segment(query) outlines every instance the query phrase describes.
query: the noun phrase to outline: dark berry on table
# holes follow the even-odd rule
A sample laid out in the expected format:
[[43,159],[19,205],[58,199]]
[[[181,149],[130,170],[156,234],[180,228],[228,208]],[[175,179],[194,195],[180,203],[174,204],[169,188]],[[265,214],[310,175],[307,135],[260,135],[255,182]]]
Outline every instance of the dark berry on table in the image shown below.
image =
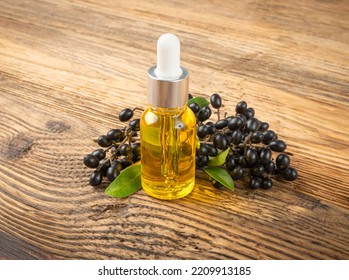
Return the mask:
[[121,161],[122,169],[123,169],[131,165],[132,165],[132,161],[130,159],[126,158],[122,158]]
[[207,143],[207,147],[209,151],[208,152],[208,156],[214,157],[217,156],[218,152],[218,150],[214,145],[208,144]]
[[254,165],[258,162],[259,158],[258,160],[258,155],[256,150],[252,148],[249,148],[246,153],[246,160],[247,166],[252,166]]
[[208,132],[207,134],[211,135],[215,133],[216,131],[215,125],[211,122],[207,122],[206,124],[207,130],[208,128]]
[[132,154],[131,159],[133,163],[134,163],[138,162],[141,158],[140,155],[134,154]]
[[278,169],[282,170],[287,168],[290,164],[290,159],[288,155],[282,153],[278,155],[275,162],[276,162],[276,165]]
[[249,131],[257,131],[259,128],[260,123],[258,119],[253,117],[252,117],[247,120],[246,126]]
[[121,154],[120,155],[120,150],[117,148],[119,147],[114,145],[112,146],[110,151],[112,152],[110,153],[116,156],[120,156]]
[[201,155],[208,155],[209,151],[209,149],[206,144],[202,143],[200,144],[199,153]]
[[222,119],[218,121],[217,121],[215,125],[216,128],[218,129],[222,129],[226,127],[228,122],[226,119]]
[[245,119],[249,119],[255,116],[255,112],[253,108],[247,108],[243,113],[243,115],[247,118]]
[[298,175],[298,173],[296,169],[291,167],[289,167],[285,169],[282,172],[283,178],[288,181],[293,181],[297,179]]
[[115,165],[111,165],[107,170],[107,175],[106,175],[108,179],[110,182],[114,181],[116,177],[120,174],[120,172],[116,167]]
[[236,117],[241,119],[243,122],[242,126],[246,125],[247,120],[246,116],[245,116],[242,114],[238,114]]
[[208,134],[209,130],[207,126],[205,125],[200,125],[197,129],[197,135],[199,138],[203,138]]
[[188,106],[194,113],[198,113],[200,110],[200,108],[198,104],[194,102],[190,103]]
[[269,143],[269,147],[272,151],[279,152],[283,152],[286,148],[287,146],[285,142],[281,140],[275,140],[277,141],[273,141]]
[[242,178],[244,174],[244,169],[240,166],[238,166],[234,168],[233,169],[230,173],[231,176],[233,180],[238,180]]
[[211,95],[210,100],[210,102],[213,108],[217,109],[221,107],[222,103],[222,100],[219,94],[215,93],[216,94]]
[[99,159],[95,156],[91,154],[89,154],[84,156],[83,161],[84,165],[90,168],[94,168],[98,167],[99,163]]
[[241,144],[240,143],[241,141],[243,136],[241,131],[239,130],[235,130],[237,131],[234,131],[231,137],[231,142],[235,145]]
[[240,128],[243,124],[243,119],[242,119],[238,117],[233,117],[228,123],[228,128],[233,131],[240,129]]
[[274,131],[272,130],[268,130],[263,133],[263,140],[262,140],[264,144],[268,144],[272,141],[277,139],[277,137]]
[[230,171],[234,169],[236,166],[237,168],[237,163],[234,157],[232,156],[228,156],[226,159],[225,163],[226,169]]
[[211,108],[208,106],[206,106],[202,108],[198,114],[198,120],[203,122],[204,121],[205,121],[210,118],[210,117],[212,113]]
[[262,183],[260,187],[263,189],[269,189],[271,188],[273,184],[272,179],[268,178],[264,178],[262,181]]
[[219,149],[224,150],[228,148],[229,144],[227,137],[222,133],[216,133],[213,138],[213,144]]
[[100,169],[100,171],[102,175],[102,176],[106,176],[107,172],[107,171],[110,166],[111,165],[109,160],[108,160],[106,161],[102,164],[102,165]]
[[252,177],[250,180],[250,181],[249,185],[251,189],[256,189],[260,188],[262,183],[262,179],[260,178]]
[[138,141],[137,143],[133,143],[131,144],[131,148],[132,154],[137,155],[135,156],[140,156],[141,154],[141,149],[140,144]]
[[100,184],[101,184],[103,177],[100,171],[96,170],[94,170],[89,179],[89,184],[92,186],[96,186]]
[[135,119],[130,122],[129,125],[132,131],[139,131],[140,129],[140,119],[138,118],[139,119]]
[[273,161],[272,160],[270,161],[266,164],[264,164],[264,166],[266,173],[270,174],[274,174],[275,169],[275,165]]
[[260,131],[256,131],[252,133],[251,138],[250,138],[252,143],[257,144],[262,142],[263,138],[263,133]]
[[245,101],[241,101],[238,103],[237,104],[235,109],[236,113],[242,113],[240,114],[244,113],[244,112],[247,108],[247,103]]
[[133,110],[129,108],[127,108],[123,110],[119,113],[119,120],[123,122],[125,122],[129,120],[133,117]]
[[98,160],[101,160],[105,158],[106,154],[106,152],[102,149],[98,149],[92,152],[93,157],[94,156],[97,157]]
[[206,166],[209,160],[209,157],[206,155],[197,155],[196,158],[196,167],[199,168]]
[[270,149],[268,148],[262,148],[260,151],[259,156],[260,162],[263,164],[268,164],[272,157],[272,153]]
[[105,135],[101,135],[97,140],[98,145],[102,147],[108,147],[112,145],[112,141]]
[[245,167],[247,166],[246,157],[242,155],[241,155],[237,157],[236,156],[236,160],[237,164],[241,166],[241,167]]
[[269,128],[269,124],[266,122],[260,122],[260,124],[259,131],[263,132],[268,130]]
[[129,144],[124,144],[120,146],[120,154],[124,156],[126,156],[130,155],[131,151],[131,148]]
[[265,169],[263,165],[261,164],[257,164],[257,165],[253,167],[250,171],[251,175],[257,176],[258,177],[262,175],[265,171]]
[[122,131],[119,129],[113,129],[108,131],[107,136],[110,140],[116,140],[114,141],[120,140],[123,136],[124,135]]

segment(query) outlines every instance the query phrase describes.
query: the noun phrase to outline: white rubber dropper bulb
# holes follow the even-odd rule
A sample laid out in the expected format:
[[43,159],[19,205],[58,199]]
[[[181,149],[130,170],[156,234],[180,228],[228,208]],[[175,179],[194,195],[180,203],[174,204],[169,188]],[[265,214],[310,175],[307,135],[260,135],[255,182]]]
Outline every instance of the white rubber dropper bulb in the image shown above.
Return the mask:
[[175,35],[170,33],[167,33],[160,36],[157,42],[157,65],[155,70],[155,74],[158,78],[166,80],[174,80],[179,78],[182,74],[182,70],[180,66],[180,44],[179,40]]

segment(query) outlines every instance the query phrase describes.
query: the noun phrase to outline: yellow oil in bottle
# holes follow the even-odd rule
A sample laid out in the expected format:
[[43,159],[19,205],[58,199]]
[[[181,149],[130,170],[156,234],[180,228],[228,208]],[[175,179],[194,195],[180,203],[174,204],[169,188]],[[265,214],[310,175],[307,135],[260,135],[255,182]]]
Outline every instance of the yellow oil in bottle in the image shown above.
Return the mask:
[[151,196],[161,199],[171,200],[180,198],[185,196],[191,192],[195,183],[195,152],[196,130],[196,119],[194,113],[186,106],[179,108],[163,108],[149,107],[143,114],[141,120],[141,161],[142,165],[141,170],[142,186],[145,192]]

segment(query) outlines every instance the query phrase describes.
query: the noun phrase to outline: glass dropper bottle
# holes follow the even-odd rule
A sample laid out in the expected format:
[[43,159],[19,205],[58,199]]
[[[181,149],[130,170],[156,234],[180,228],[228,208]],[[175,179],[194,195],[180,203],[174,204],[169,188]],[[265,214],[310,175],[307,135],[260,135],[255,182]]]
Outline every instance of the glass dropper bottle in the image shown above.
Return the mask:
[[189,73],[185,68],[180,66],[180,43],[178,38],[169,32],[159,37],[157,44],[157,65],[150,67],[148,71],[148,99],[149,105],[142,115],[140,128],[141,138],[141,176],[142,186],[145,192],[151,196],[161,199],[171,200],[180,198],[185,196],[191,192],[195,183],[195,151],[196,129],[196,119],[194,114],[187,106],[189,83]]

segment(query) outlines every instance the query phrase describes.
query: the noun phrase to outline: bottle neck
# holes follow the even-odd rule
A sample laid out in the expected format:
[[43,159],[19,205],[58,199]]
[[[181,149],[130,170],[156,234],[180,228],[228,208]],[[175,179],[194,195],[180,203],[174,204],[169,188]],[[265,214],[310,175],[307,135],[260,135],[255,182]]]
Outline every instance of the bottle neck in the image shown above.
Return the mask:
[[186,109],[187,108],[186,104],[180,107],[172,108],[168,108],[158,107],[151,104],[149,104],[149,106],[150,110],[156,114],[161,115],[179,115],[183,113]]
[[156,76],[155,72],[156,66],[154,66],[148,69],[148,101],[151,105],[155,107],[168,108],[178,108],[186,105],[188,99],[189,83],[189,74],[187,70],[183,67],[181,67],[183,73],[178,79],[170,80],[164,80]]

